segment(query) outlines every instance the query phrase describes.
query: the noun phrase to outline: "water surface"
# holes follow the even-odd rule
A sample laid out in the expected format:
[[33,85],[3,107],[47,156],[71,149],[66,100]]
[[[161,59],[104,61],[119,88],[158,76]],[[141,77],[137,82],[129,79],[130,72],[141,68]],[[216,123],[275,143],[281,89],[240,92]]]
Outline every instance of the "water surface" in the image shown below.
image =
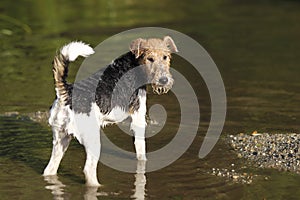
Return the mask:
[[[237,158],[224,141],[227,135],[243,132],[250,133],[255,130],[262,132],[277,133],[300,132],[300,98],[299,65],[300,5],[298,1],[237,1],[233,0],[219,1],[172,1],[89,1],[24,1],[16,3],[6,0],[0,4],[0,56],[1,60],[0,75],[0,86],[2,94],[0,98],[0,145],[0,195],[2,199],[121,199],[140,198],[144,196],[148,199],[299,199],[300,178],[298,174],[258,169],[253,167],[241,168],[245,162]],[[177,56],[173,58],[173,67],[178,70],[190,80],[200,103],[201,119],[197,137],[186,153],[169,166],[156,172],[132,174],[116,171],[101,164],[98,169],[99,179],[104,186],[97,190],[85,187],[82,170],[85,158],[84,150],[74,139],[62,163],[58,177],[45,180],[41,175],[51,153],[51,131],[45,122],[35,122],[26,117],[28,112],[47,111],[54,98],[54,93],[51,66],[53,56],[59,47],[72,40],[83,40],[94,46],[109,37],[122,31],[142,26],[153,26],[170,28],[188,35],[196,40],[207,50],[218,66],[226,87],[228,106],[226,122],[221,139],[211,153],[202,160],[197,157],[198,151],[208,126],[210,117],[210,101],[207,89],[203,80],[187,62]],[[168,121],[160,133],[148,139],[148,150],[152,151],[161,148],[170,141],[179,122],[178,105],[172,94],[158,97],[149,94],[149,106],[158,103],[164,105],[168,111]],[[259,175],[253,184],[248,185],[235,183],[231,180],[214,176],[210,174],[212,168],[228,168],[235,162],[235,169]],[[118,127],[107,127],[111,139],[122,148],[133,151],[132,138],[122,133]],[[70,70],[69,80],[73,81],[82,58]],[[4,115],[8,112],[19,112],[15,115]]]

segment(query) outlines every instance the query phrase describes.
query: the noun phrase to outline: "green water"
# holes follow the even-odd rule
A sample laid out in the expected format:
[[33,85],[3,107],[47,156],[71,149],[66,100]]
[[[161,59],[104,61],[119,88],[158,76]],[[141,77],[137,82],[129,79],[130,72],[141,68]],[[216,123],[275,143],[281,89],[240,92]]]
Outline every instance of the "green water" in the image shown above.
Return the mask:
[[[250,133],[254,131],[275,133],[300,132],[300,66],[299,40],[300,30],[300,2],[295,0],[263,0],[241,1],[232,0],[202,1],[134,1],[130,0],[120,1],[57,1],[53,0],[37,1],[32,0],[15,2],[6,0],[2,0],[0,7],[0,86],[1,90],[0,105],[0,146],[0,199],[130,199],[134,193],[135,175],[116,171],[100,164],[98,171],[102,187],[96,191],[85,187],[82,171],[85,157],[84,150],[75,140],[71,145],[61,165],[58,180],[45,180],[41,175],[50,155],[51,149],[51,131],[45,122],[39,123],[31,121],[26,115],[38,111],[47,111],[54,98],[53,82],[51,68],[52,58],[59,47],[72,40],[83,40],[94,46],[109,37],[122,31],[139,27],[150,26],[170,28],[188,35],[199,42],[209,53],[216,63],[221,73],[226,88],[228,105],[226,122],[223,132],[223,139],[226,135],[243,132]],[[210,116],[210,99],[204,82],[179,58],[174,56],[173,67],[180,70],[192,82],[200,103],[201,119],[198,136],[187,152],[177,161],[164,169],[146,174],[147,180],[145,194],[148,199],[299,199],[300,176],[295,174],[249,168],[248,170],[263,177],[268,176],[268,180],[259,179],[250,185],[243,185],[208,174],[212,167],[227,168],[233,162],[240,163],[227,145],[221,140],[210,154],[204,159],[198,159],[197,154],[208,125]],[[148,141],[150,150],[155,150],[164,145],[165,139],[172,135],[172,128],[180,121],[176,111],[168,113],[169,120],[163,131]],[[129,136],[118,136],[120,130],[114,127],[109,127],[112,137],[117,136],[116,144],[127,146],[133,141]],[[149,103],[167,103],[171,111],[177,107],[166,95],[159,98],[149,95]],[[70,71],[69,81],[73,81],[82,58]],[[19,112],[19,115],[3,115],[8,112]]]

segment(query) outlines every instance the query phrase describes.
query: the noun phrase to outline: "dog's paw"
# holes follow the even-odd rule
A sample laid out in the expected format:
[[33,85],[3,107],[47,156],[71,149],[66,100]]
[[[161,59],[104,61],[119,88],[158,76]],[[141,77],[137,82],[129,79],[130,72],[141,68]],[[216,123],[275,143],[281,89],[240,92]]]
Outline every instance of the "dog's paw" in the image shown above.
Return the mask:
[[102,185],[98,182],[97,178],[91,178],[93,179],[89,178],[86,180],[86,186],[89,187],[99,187]]

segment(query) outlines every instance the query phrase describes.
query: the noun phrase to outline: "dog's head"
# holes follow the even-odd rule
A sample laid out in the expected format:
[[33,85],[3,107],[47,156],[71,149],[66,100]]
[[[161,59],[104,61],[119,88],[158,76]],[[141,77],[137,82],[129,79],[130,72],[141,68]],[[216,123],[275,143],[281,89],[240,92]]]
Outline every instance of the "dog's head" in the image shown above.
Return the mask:
[[154,93],[159,94],[163,94],[168,92],[171,88],[174,82],[171,74],[169,70],[170,67],[171,53],[178,52],[177,48],[173,40],[170,36],[166,36],[162,39],[156,38],[144,39],[140,38],[133,41],[130,46],[130,50],[135,56],[138,60],[140,65],[144,65],[146,68],[146,70],[149,80],[151,83]]

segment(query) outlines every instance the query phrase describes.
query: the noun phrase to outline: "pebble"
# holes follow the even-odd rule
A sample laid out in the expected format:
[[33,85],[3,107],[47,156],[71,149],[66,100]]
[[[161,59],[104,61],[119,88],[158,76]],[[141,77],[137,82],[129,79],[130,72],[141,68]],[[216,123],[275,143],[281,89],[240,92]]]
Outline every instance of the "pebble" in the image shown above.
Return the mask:
[[238,158],[245,158],[253,163],[256,167],[265,168],[272,168],[277,169],[281,171],[288,171],[298,173],[300,173],[300,134],[293,133],[285,134],[276,134],[260,133],[254,132],[256,133],[250,135],[244,134],[230,135],[228,139],[229,143],[233,149],[236,153]]
[[234,169],[230,168],[235,166],[234,164],[230,164],[232,165],[228,168],[212,168],[211,174],[216,176],[226,178],[224,179],[230,180],[236,183],[246,184],[250,184],[253,182],[253,178],[257,176],[258,175],[253,175],[249,173],[242,172],[238,172]]

